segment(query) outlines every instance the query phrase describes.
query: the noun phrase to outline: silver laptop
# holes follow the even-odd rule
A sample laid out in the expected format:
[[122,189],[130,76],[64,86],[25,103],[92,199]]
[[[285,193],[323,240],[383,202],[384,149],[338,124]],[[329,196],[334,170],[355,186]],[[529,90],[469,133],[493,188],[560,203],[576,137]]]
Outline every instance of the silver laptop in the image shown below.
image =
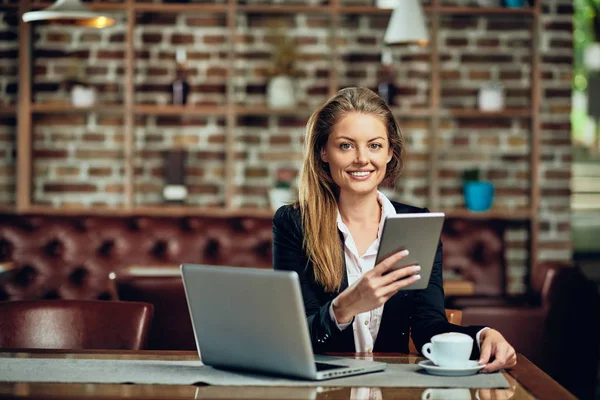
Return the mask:
[[385,370],[385,363],[318,355],[313,355],[300,288],[298,275],[294,272],[216,266],[184,265],[181,271],[199,354],[204,364],[227,369],[238,369],[316,380],[320,380]]

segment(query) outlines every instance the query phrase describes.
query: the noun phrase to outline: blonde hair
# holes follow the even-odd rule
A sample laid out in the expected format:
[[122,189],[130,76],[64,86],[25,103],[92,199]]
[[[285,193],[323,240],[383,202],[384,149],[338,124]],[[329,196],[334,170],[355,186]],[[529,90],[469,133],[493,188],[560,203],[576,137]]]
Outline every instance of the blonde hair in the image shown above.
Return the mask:
[[326,145],[329,137],[337,123],[349,113],[357,112],[377,116],[386,126],[389,144],[393,154],[387,166],[383,183],[393,185],[403,169],[404,163],[404,141],[397,121],[385,101],[370,89],[352,87],[341,90],[313,113],[307,123],[305,138],[305,150],[299,185],[299,205],[301,210],[304,235],[304,248],[313,264],[315,280],[323,286],[326,292],[339,292],[343,276],[343,253],[337,227],[337,200],[339,193],[338,188],[331,176],[328,165],[321,160],[321,151]]

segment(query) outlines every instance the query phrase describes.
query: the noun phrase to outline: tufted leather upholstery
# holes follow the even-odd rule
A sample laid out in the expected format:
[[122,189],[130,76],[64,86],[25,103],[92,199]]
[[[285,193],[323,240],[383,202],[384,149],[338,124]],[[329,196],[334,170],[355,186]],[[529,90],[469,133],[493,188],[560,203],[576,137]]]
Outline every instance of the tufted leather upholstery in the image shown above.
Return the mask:
[[138,350],[145,347],[154,309],[151,304],[134,302],[96,301],[43,300],[41,301],[22,301],[0,302],[0,348],[23,349],[30,348],[65,349],[117,349]]
[[442,236],[444,255],[443,267],[446,272],[445,276],[449,276],[448,272],[458,275],[463,279],[474,282],[475,294],[498,295],[505,293],[504,236],[505,225],[503,221],[477,221],[454,219],[445,220]]
[[[118,272],[125,267],[133,265],[178,265],[182,262],[270,268],[272,260],[271,248],[272,230],[270,218],[238,217],[172,217],[26,216],[0,214],[0,262],[12,261],[16,269],[0,278],[0,300],[49,299],[116,299],[116,292],[107,274],[112,271]],[[445,222],[442,238],[444,245],[444,267],[448,273],[457,273],[474,282],[476,292],[483,294],[500,294],[504,292],[503,224],[497,222],[450,219]]]
[[49,298],[74,299],[116,299],[114,287],[108,276],[110,271],[118,271],[125,267],[133,265],[178,265],[183,262],[269,268],[271,264],[271,218],[227,218],[193,217],[182,218],[148,217],[24,216],[0,214],[0,261],[12,261],[16,270],[0,278],[0,300],[15,300]]

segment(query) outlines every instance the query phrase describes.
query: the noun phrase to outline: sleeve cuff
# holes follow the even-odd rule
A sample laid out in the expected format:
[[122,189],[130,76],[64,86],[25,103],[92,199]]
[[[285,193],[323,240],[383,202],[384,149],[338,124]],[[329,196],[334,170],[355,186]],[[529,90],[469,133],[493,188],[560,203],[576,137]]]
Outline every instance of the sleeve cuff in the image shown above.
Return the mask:
[[[488,329],[490,329],[489,327],[485,327],[478,332],[477,332],[476,336],[476,340],[478,347],[479,351],[481,351],[481,346],[480,337],[481,333]],[[330,313],[332,313],[332,310],[330,308]],[[330,314],[332,315],[334,314]]]
[[350,322],[343,324],[339,324],[336,319],[333,310],[333,303],[332,301],[329,307],[329,314],[331,319],[340,331],[344,330],[345,329],[350,325],[352,324],[353,320],[353,318]]

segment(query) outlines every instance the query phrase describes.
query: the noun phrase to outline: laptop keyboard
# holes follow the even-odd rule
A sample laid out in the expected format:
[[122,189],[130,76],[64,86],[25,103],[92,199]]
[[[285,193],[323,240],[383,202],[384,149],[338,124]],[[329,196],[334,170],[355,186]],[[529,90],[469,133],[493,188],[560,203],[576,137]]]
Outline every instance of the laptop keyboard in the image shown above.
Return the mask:
[[326,363],[321,363],[317,362],[315,363],[316,367],[316,370],[320,372],[320,371],[324,371],[334,369],[348,368],[348,366],[342,365],[338,365]]

